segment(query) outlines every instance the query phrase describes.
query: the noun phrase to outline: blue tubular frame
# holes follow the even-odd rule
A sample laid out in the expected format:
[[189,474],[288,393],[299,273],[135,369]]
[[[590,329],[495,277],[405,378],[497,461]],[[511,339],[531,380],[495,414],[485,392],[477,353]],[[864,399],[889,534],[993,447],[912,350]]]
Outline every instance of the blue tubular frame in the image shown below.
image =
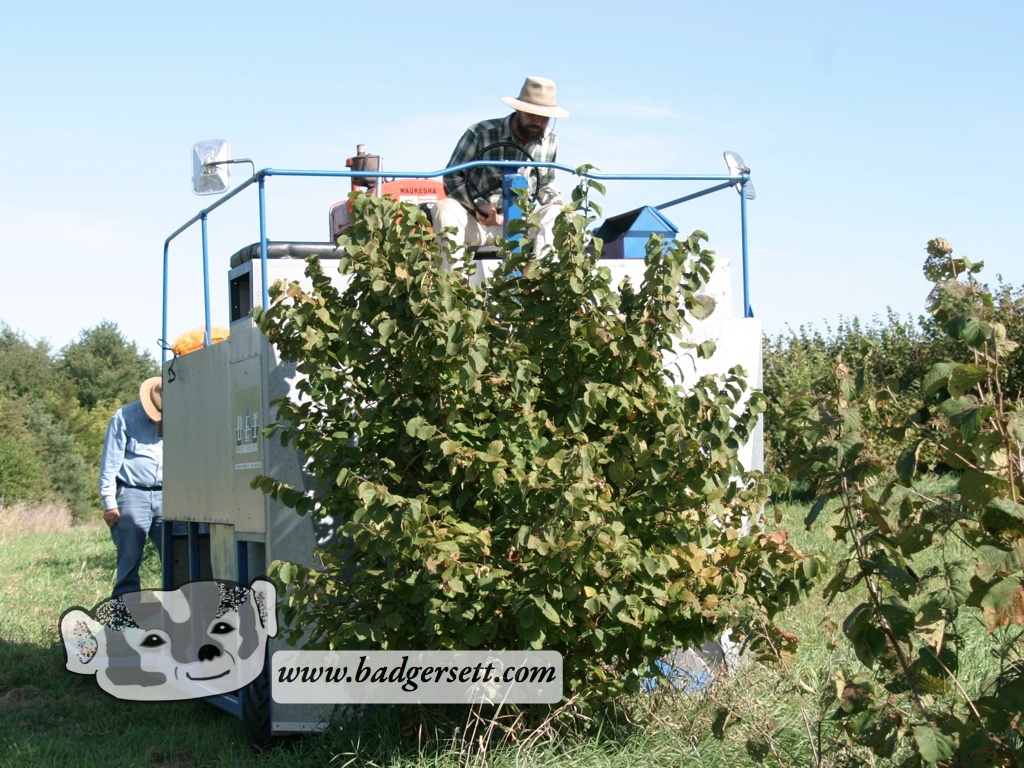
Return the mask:
[[747,193],[746,186],[747,178],[740,185],[739,193],[741,208],[741,229],[742,251],[742,270],[744,313],[744,318],[752,318],[754,315],[749,300],[748,248],[747,239]]
[[204,346],[211,344],[210,291],[208,256],[207,219],[209,214],[254,184],[258,185],[262,307],[269,307],[269,292],[267,278],[267,244],[265,180],[270,176],[338,178],[367,177],[382,179],[435,178],[479,167],[500,167],[510,169],[529,167],[551,168],[598,181],[665,181],[716,182],[713,186],[655,207],[660,210],[737,185],[739,186],[741,225],[744,317],[753,317],[749,296],[746,193],[746,185],[750,177],[748,173],[737,175],[614,174],[585,171],[581,173],[569,166],[553,163],[490,160],[469,162],[428,173],[419,172],[371,171],[308,171],[266,168],[258,171],[212,205],[204,209],[172,233],[164,242],[163,263],[162,363],[166,362],[168,347],[168,298],[169,252],[171,242],[198,221],[202,225],[203,281],[205,305],[205,325]]

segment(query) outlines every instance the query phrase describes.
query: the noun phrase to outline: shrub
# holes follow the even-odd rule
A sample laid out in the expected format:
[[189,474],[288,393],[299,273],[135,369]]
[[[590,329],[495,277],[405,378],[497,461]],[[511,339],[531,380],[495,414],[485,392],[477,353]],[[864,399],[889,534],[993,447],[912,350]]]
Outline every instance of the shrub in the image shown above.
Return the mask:
[[272,430],[304,453],[318,485],[309,495],[267,477],[255,484],[301,513],[330,516],[339,522],[336,541],[321,552],[323,568],[316,571],[281,562],[272,570],[288,589],[284,620],[314,645],[333,648],[546,649],[562,652],[567,694],[587,694],[590,706],[636,688],[653,661],[674,647],[699,644],[731,627],[749,636],[754,629],[777,635],[770,619],[796,599],[815,567],[787,544],[784,534],[766,529],[760,515],[768,490],[758,474],[745,474],[736,457],[765,404],[757,392],[741,407],[747,388],[744,372],[736,368],[721,380],[705,378],[687,392],[677,387],[663,361],[695,318],[709,311],[696,294],[714,264],[699,232],[682,241],[650,242],[643,285],[612,288],[608,269],[595,265],[583,187],[555,228],[557,256],[536,257],[532,240],[502,244],[502,258],[492,278],[472,286],[470,260],[449,256],[450,269],[442,269],[441,244],[418,209],[385,199],[353,197],[354,224],[341,239],[347,287],[337,290],[314,258],[307,265],[313,289],[275,285],[272,307],[256,319],[285,360],[297,362],[299,397],[277,403],[281,420]]

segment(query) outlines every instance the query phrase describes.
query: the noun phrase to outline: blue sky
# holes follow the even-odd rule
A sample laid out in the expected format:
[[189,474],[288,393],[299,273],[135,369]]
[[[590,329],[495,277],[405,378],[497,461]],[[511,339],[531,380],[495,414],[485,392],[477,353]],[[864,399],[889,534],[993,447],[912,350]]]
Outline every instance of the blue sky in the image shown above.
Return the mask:
[[[5,33],[0,52],[0,134],[4,171],[0,176],[0,321],[58,349],[104,318],[117,322],[126,335],[158,358],[163,241],[212,199],[193,196],[189,185],[191,144],[201,139],[228,138],[235,157],[251,157],[259,167],[340,170],[359,142],[384,157],[385,169],[435,171],[444,166],[459,135],[471,122],[507,113],[499,98],[516,95],[525,75],[550,76],[570,117],[557,122],[561,163],[592,163],[605,172],[722,173],[722,150],[737,150],[751,168],[759,198],[750,204],[751,302],[769,334],[804,324],[835,325],[839,317],[921,313],[928,287],[920,273],[926,240],[945,236],[958,252],[986,261],[986,276],[1022,284],[1022,226],[1015,174],[1024,132],[1024,48],[1018,43],[1024,8],[1020,3],[628,2],[482,4],[466,2],[124,2],[66,3],[41,1],[6,5],[0,16]],[[303,183],[276,178],[268,189],[270,238],[326,240],[327,208],[348,191],[343,181]],[[255,196],[249,194],[232,213],[210,219],[214,322],[226,318],[226,272],[229,253],[257,238]],[[737,195],[723,192],[666,212],[683,232],[703,228],[721,257],[739,257]],[[172,247],[171,337],[203,322],[197,238],[188,235]],[[622,183],[608,189],[607,214],[674,198],[695,188]]]

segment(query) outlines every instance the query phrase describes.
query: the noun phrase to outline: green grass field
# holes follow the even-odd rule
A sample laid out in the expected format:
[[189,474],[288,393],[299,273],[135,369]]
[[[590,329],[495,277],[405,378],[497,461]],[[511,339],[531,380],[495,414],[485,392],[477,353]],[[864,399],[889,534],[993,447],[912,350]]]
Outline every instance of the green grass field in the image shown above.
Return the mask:
[[[787,669],[748,662],[712,689],[693,696],[644,695],[626,703],[625,720],[614,732],[507,746],[482,754],[462,721],[444,723],[431,710],[406,707],[379,707],[357,721],[331,727],[327,733],[290,742],[258,755],[249,752],[239,720],[203,702],[125,702],[102,692],[93,679],[66,672],[57,626],[61,613],[74,605],[90,608],[110,593],[115,551],[105,527],[70,527],[38,518],[0,521],[0,766],[280,766],[548,766],[683,766],[832,766],[883,763],[846,752],[831,720],[829,674],[853,658],[839,629],[851,604],[827,604],[816,594],[785,616],[782,625],[802,639],[798,654]],[[797,504],[780,506],[794,545],[834,561],[840,550],[822,531],[804,532],[801,522],[807,506]],[[144,566],[143,587],[159,587],[158,560],[150,549]]]

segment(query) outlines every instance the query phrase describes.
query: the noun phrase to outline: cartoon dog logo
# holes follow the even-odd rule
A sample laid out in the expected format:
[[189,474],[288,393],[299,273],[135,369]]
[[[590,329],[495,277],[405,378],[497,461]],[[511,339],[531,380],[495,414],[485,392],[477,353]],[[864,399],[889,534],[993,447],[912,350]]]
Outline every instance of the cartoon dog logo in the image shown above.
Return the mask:
[[60,629],[70,672],[95,676],[102,690],[123,700],[179,700],[236,692],[257,678],[264,666],[268,638],[277,635],[276,586],[264,579],[256,579],[249,587],[230,581],[201,581],[189,583],[174,591],[145,590],[129,593],[98,603],[92,612],[76,606],[61,616]]

